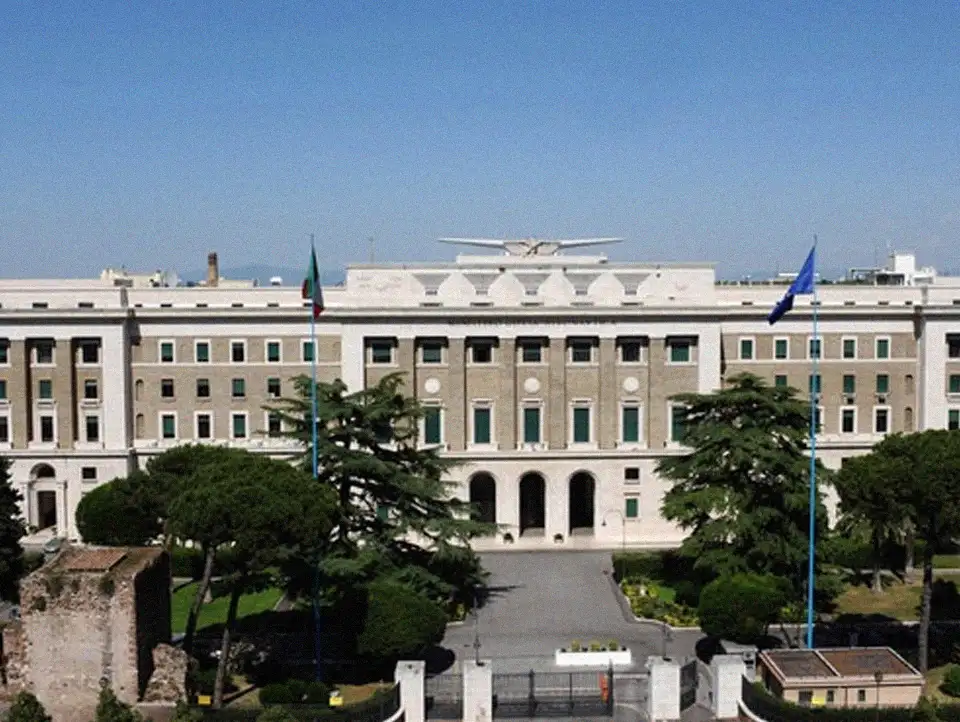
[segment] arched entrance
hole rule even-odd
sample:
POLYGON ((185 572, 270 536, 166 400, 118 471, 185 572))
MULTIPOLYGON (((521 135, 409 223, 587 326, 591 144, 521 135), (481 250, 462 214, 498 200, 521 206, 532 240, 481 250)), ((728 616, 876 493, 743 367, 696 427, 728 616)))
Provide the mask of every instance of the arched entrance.
MULTIPOLYGON (((35 496, 35 515, 37 528, 41 530, 57 526, 57 493, 55 489, 37 489, 33 492, 35 496)), ((32 486, 36 486, 38 483, 54 481, 56 476, 54 468, 47 464, 39 464, 32 469, 30 476, 32 486)))
POLYGON ((569 534, 574 535, 593 535, 595 525, 595 479, 589 472, 576 472, 569 480, 569 494, 568 498, 569 506, 569 534))
POLYGON ((530 472, 521 477, 519 488, 520 503, 519 526, 520 536, 529 533, 543 535, 545 528, 545 479, 540 473, 530 472))
POLYGON ((482 472, 472 475, 469 484, 469 500, 473 507, 473 518, 477 521, 488 523, 496 523, 496 481, 489 473, 482 472))

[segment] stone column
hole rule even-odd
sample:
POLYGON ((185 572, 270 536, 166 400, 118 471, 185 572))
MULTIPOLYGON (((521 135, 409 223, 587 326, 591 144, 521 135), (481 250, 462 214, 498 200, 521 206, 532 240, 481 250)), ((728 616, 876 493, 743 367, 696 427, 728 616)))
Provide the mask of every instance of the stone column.
POLYGON ((739 706, 742 694, 745 665, 740 655, 715 655, 711 662, 711 668, 713 683, 713 689, 712 712, 717 720, 731 720, 738 719, 740 715, 739 706))
POLYGON ((492 680, 492 669, 490 660, 481 660, 479 663, 473 660, 463 661, 463 703, 462 718, 471 722, 492 722, 493 716, 492 699, 493 695, 492 680))
POLYGON ((395 671, 395 682, 400 685, 400 702, 403 710, 405 722, 425 722, 425 661, 399 661, 395 671))
POLYGON ((648 719, 652 722, 675 722, 680 720, 681 714, 680 705, 681 689, 680 664, 676 661, 660 657, 649 657, 646 665, 649 672, 648 719))

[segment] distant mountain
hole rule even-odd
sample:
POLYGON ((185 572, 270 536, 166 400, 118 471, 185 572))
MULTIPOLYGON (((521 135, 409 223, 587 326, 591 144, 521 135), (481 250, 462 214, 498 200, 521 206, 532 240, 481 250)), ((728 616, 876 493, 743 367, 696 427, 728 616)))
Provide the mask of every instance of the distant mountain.
MULTIPOLYGON (((220 269, 220 276, 226 279, 243 280, 255 279, 262 286, 269 285, 271 278, 280 277, 285 286, 298 286, 302 283, 304 276, 304 270, 253 264, 244 266, 220 269)), ((321 271, 321 284, 326 285, 336 285, 344 282, 345 276, 342 270, 335 271, 321 271)), ((189 271, 178 274, 181 281, 190 282, 198 282, 206 279, 207 273, 206 269, 189 271)))

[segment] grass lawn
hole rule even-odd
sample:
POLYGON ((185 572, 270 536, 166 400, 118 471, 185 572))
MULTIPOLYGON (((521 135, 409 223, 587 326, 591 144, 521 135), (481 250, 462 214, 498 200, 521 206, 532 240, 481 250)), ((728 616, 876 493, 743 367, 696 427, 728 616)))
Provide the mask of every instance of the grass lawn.
MULTIPOLYGON (((344 700, 344 707, 364 702, 381 689, 390 685, 380 682, 361 685, 339 684, 330 684, 328 688, 340 690, 344 700)), ((230 702, 229 707, 250 708, 260 708, 258 690, 251 690, 230 702)), ((240 688, 244 687, 243 680, 238 680, 240 688)))
MULTIPOLYGON (((263 591, 242 596, 239 601, 238 618, 270 610, 278 603, 282 596, 282 591, 273 587, 263 591)), ((177 590, 172 596, 172 632, 175 634, 184 632, 190 608, 196 593, 197 583, 192 583, 177 590)), ((202 606, 198 623, 198 630, 211 625, 225 623, 229 601, 229 597, 219 597, 202 606)))
POLYGON ((960 569, 960 554, 939 554, 934 556, 933 562, 934 568, 947 569, 960 569))
MULTIPOLYGON (((921 580, 908 584, 886 578, 884 593, 879 595, 874 594, 867 585, 856 585, 848 587, 835 601, 836 607, 835 614, 885 615, 903 621, 910 621, 919 619, 919 606, 922 588, 921 580)), ((934 578, 955 583, 960 588, 960 575, 938 574, 934 578)))

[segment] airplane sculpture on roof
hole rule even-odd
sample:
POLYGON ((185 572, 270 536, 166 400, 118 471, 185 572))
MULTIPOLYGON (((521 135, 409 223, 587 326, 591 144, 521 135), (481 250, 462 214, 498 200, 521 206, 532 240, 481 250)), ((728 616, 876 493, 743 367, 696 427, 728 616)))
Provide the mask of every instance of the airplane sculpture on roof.
POLYGON ((603 238, 560 240, 540 240, 533 238, 510 240, 462 238, 439 238, 439 242, 457 245, 475 246, 502 249, 506 255, 527 257, 536 256, 549 256, 556 255, 564 249, 609 244, 621 242, 623 238, 603 238))

